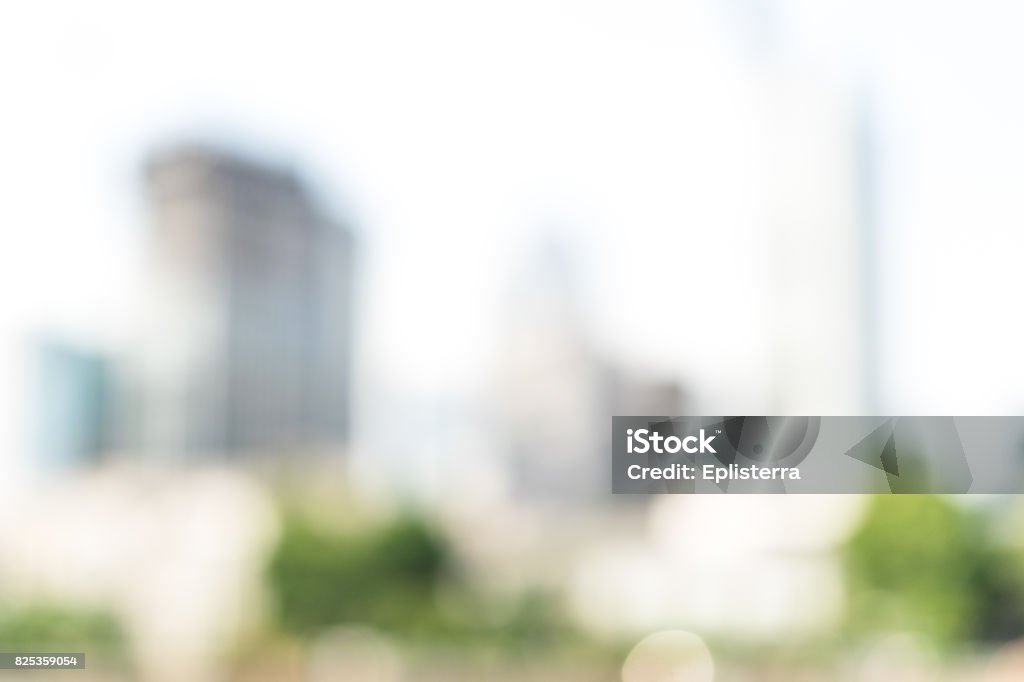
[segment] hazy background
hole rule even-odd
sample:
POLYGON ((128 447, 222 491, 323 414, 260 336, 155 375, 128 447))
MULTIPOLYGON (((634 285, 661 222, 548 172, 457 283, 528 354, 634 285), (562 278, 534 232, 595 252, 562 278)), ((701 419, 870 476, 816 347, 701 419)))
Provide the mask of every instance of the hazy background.
POLYGON ((67 640, 98 651, 97 679, 521 679, 728 680, 856 677, 916 679, 984 677, 992 654, 1020 636, 1017 500, 860 498, 619 500, 606 493, 606 439, 612 414, 1019 414, 1024 398, 1023 268, 1024 97, 1018 88, 1023 10, 1002 2, 832 2, 749 0, 666 2, 526 2, 38 3, 0 11, 0 225, 0 429, 1 477, 0 638, 61 650, 67 640), (229 287, 179 263, 158 235, 247 228, 267 235, 263 262, 226 237, 223 273, 249 272, 229 287), (219 411, 282 419, 280 431, 249 430, 245 447, 182 444, 198 419, 215 431, 229 422, 219 411), (627 664, 636 643, 663 632, 686 669, 627 664), (232 366, 242 390, 233 397, 163 391, 232 366), (147 172, 162 159, 191 178, 182 204, 147 172), (312 297, 305 276, 313 260, 340 288, 312 297), (872 514, 897 514, 908 537, 889 537, 872 514), (930 522, 937 528, 928 547, 908 546, 930 522), (231 341, 210 341, 212 319, 231 341))

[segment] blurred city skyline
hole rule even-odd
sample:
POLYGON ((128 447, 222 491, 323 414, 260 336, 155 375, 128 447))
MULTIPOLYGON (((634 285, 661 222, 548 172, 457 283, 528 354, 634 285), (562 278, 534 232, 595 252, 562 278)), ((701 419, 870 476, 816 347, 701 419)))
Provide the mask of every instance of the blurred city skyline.
POLYGON ((1023 289, 1024 96, 1016 86, 1024 8, 997 2, 759 0, 609 1, 268 3, 103 1, 33 3, 0 11, 0 78, 9 102, 0 131, 1 215, 8 247, 0 250, 0 547, 0 639, 60 643, 73 634, 97 652, 93 679, 621 679, 627 682, 799 679, 879 679, 874 669, 994 680, 1019 678, 1015 641, 1024 633, 1024 508, 1014 496, 612 496, 607 474, 612 414, 1019 414, 1024 406, 1024 319, 1016 312, 1023 289))
MULTIPOLYGON (((20 190, 5 201, 4 222, 20 226, 2 269, 9 285, 3 329, 57 328, 85 338, 117 337, 137 281, 145 216, 139 209, 136 170, 145 153, 166 141, 195 136, 292 165, 314 182, 327 205, 352 221, 367 246, 358 345, 361 377, 386 395, 461 394, 476 391, 492 360, 499 300, 517 260, 552 225, 572 244, 588 328, 613 357, 711 388, 708 411, 769 411, 771 395, 743 393, 764 371, 766 354, 741 331, 727 332, 739 309, 755 331, 771 323, 771 311, 749 297, 761 284, 775 188, 769 180, 789 163, 797 199, 810 200, 823 167, 856 173, 856 112, 866 111, 877 136, 870 199, 879 237, 873 266, 879 309, 878 406, 847 402, 848 408, 897 413, 1011 413, 1019 409, 1021 321, 1001 314, 1022 283, 1015 261, 1021 242, 1015 186, 1024 139, 1017 127, 1022 100, 1009 86, 1020 49, 1009 30, 1020 10, 992 3, 934 6, 921 3, 698 2, 634 6, 528 3, 490 13, 460 3, 428 9, 400 3, 265 9, 188 5, 148 6, 111 2, 80 7, 36 6, 4 23, 4 74, 20 104, 4 128, 3 176, 20 190), (785 134, 761 127, 773 117, 772 100, 794 93, 819 112, 805 144, 836 144, 834 158, 780 153, 785 134), (721 307, 721 330, 708 340, 665 318, 663 297, 700 300, 707 295, 721 307), (418 362, 401 345, 413 333, 429 363, 418 362), (987 350, 961 363, 968 343, 987 350), (45 136, 23 135, 29 119, 45 136), (899 39, 913 29, 913 50, 899 39), (644 320, 638 331, 624 321, 644 320)), ((812 413, 814 395, 796 406, 812 413)))

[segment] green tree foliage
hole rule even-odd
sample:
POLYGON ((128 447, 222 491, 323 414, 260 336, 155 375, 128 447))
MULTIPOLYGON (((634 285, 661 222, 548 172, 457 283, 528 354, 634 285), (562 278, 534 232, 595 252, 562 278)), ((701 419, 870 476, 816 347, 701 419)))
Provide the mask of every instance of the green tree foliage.
POLYGON ((55 650, 68 651, 99 649, 106 652, 118 652, 125 645, 123 633, 117 620, 109 614, 90 610, 44 605, 31 605, 25 607, 7 610, 0 615, 0 644, 9 651, 55 650))
POLYGON ((944 647, 967 641, 1010 638, 1024 632, 1020 582, 1010 556, 992 545, 981 517, 939 495, 880 495, 873 497, 865 519, 849 543, 845 557, 849 592, 849 624, 854 633, 865 634, 895 630, 915 632, 944 647))
POLYGON ((357 533, 343 533, 318 526, 299 516, 286 517, 282 538, 269 564, 269 581, 276 602, 278 621, 286 631, 300 635, 311 635, 333 625, 348 623, 365 623, 396 632, 413 632, 431 626, 436 617, 435 591, 445 569, 449 552, 446 542, 424 522, 412 517, 401 518, 378 528, 357 533))

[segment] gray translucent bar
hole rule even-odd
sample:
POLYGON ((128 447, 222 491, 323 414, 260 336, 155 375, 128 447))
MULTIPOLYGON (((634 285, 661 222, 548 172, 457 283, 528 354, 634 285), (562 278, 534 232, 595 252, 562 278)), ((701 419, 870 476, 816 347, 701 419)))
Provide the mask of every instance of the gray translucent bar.
POLYGON ((81 652, 44 652, 4 653, 0 652, 0 669, 85 669, 85 654, 81 652))
POLYGON ((612 492, 628 494, 873 493, 1018 494, 1024 492, 1024 416, 697 416, 675 417, 651 416, 617 416, 612 419, 612 492))

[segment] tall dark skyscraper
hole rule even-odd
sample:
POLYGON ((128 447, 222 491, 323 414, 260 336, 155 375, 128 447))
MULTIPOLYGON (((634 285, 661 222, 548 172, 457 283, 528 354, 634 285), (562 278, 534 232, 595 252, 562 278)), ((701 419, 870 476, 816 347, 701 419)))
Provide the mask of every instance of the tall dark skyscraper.
POLYGON ((352 285, 352 235, 322 213, 299 178, 292 172, 202 147, 173 148, 152 158, 146 168, 147 199, 152 218, 147 275, 144 339, 132 370, 134 421, 139 446, 148 452, 169 454, 234 453, 278 454, 335 448, 347 439, 349 415, 352 285))

